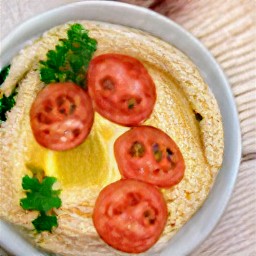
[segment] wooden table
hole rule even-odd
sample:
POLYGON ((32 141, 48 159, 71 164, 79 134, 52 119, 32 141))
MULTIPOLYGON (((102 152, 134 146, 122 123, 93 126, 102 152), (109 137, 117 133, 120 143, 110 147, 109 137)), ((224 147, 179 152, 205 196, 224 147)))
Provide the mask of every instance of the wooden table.
MULTIPOLYGON (((222 256, 226 255, 243 256, 256 256, 256 0, 167 0, 163 1, 155 0, 125 0, 125 2, 136 4, 151 8, 160 13, 169 17, 184 27, 196 37, 204 43, 222 67, 228 79, 233 92, 238 109, 241 127, 243 148, 241 164, 237 182, 231 199, 224 215, 215 229, 211 234, 192 255, 194 256, 203 255, 215 255, 222 256), (180 2, 182 6, 177 6, 180 2)), ((0 38, 1 40, 16 26, 27 19, 52 8, 69 3, 76 2, 75 0, 53 0, 49 1, 31 0, 1 0, 0 5, 0 12, 1 18, 0 29, 0 38)), ((0 248, 0 255, 7 255, 3 252, 0 248)))

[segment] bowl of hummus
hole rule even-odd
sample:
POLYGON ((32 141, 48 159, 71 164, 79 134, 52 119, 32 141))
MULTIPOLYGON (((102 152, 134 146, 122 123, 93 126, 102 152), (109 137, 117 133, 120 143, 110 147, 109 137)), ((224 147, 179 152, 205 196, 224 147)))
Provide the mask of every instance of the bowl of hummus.
POLYGON ((1 51, 1 69, 8 66, 8 72, 1 86, 1 99, 13 99, 12 107, 4 114, 0 129, 0 145, 1 229, 0 244, 15 255, 43 255, 49 253, 60 255, 126 255, 136 253, 143 255, 187 255, 201 243, 213 229, 224 211, 233 189, 240 161, 241 149, 239 123, 231 90, 222 71, 214 59, 201 43, 182 28, 170 20, 149 10, 126 4, 108 1, 87 1, 64 6, 50 11, 25 22, 3 40, 1 51), (15 246, 12 242, 13 238, 17 241, 15 246))

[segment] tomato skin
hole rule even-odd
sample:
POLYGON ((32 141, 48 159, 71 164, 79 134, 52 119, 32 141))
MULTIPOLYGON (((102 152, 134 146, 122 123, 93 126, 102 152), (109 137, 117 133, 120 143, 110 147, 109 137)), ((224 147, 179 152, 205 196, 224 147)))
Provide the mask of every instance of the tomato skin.
POLYGON ((156 243, 161 235, 166 223, 168 213, 166 203, 160 191, 155 186, 139 181, 126 179, 124 180, 120 180, 105 187, 100 193, 96 201, 93 216, 93 222, 96 229, 101 238, 108 244, 118 250, 130 253, 139 253, 147 250, 156 243))
POLYGON ((94 118, 94 114, 91 99, 86 91, 73 83, 65 82, 67 83, 55 83, 47 85, 42 91, 40 91, 33 103, 30 110, 30 123, 32 131, 37 142, 42 146, 52 150, 61 151, 67 150, 76 147, 84 141, 90 132, 94 118))
POLYGON ((164 132, 152 126, 141 126, 139 127, 134 127, 120 136, 114 143, 114 151, 119 170, 121 174, 124 178, 136 179, 164 188, 168 188, 179 183, 183 178, 185 169, 185 165, 183 157, 176 143, 164 132))
POLYGON ((153 110, 156 99, 156 90, 154 82, 146 69, 140 61, 130 56, 112 53, 97 56, 90 62, 88 70, 88 90, 93 102, 95 110, 103 116, 111 121, 124 126, 135 126, 141 123, 149 117, 153 110))

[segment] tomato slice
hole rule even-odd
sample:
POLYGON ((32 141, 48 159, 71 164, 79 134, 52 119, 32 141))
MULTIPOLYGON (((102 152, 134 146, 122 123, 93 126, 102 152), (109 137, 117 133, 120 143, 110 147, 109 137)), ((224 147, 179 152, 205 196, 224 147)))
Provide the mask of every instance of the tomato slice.
POLYGON ((183 157, 176 143, 164 132, 154 127, 148 126, 139 126, 131 129, 122 135, 115 141, 114 148, 115 156, 121 175, 126 178, 136 179, 159 186, 160 187, 168 188, 180 182, 184 176, 185 166, 183 157))
POLYGON ((120 180, 105 187, 100 193, 96 201, 93 214, 93 220, 95 228, 102 239, 111 246, 121 251, 131 253, 139 253, 148 250, 160 237, 165 226, 167 218, 167 208, 166 203, 160 191, 154 186, 140 181, 125 179, 127 180, 120 180))
POLYGON ((33 134, 37 142, 41 145, 49 149, 60 151, 67 150, 75 147, 82 143, 88 135, 91 129, 93 123, 94 115, 91 99, 86 91, 80 87, 72 83, 58 83, 50 84, 41 91, 40 91, 32 105, 30 112, 30 122, 33 134))
POLYGON ((89 93, 93 101, 95 109, 98 112, 104 117, 115 123, 126 126, 135 126, 141 123, 149 117, 152 112, 156 99, 156 91, 154 82, 146 69, 140 61, 132 57, 124 55, 111 53, 113 54, 105 54, 95 57, 90 63, 88 70, 88 87, 89 93))

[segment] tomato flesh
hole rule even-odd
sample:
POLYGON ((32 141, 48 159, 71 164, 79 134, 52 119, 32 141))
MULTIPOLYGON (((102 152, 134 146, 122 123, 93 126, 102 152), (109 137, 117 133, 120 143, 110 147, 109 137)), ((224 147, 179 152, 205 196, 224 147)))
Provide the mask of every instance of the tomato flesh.
POLYGON ((167 207, 164 199, 160 191, 155 186, 139 181, 126 179, 118 181, 109 185, 102 190, 97 198, 93 214, 93 220, 95 228, 102 239, 108 244, 118 250, 130 253, 139 253, 148 250, 160 237, 165 226, 167 218, 167 207))
POLYGON ((37 96, 31 107, 30 114, 30 122, 33 134, 37 142, 41 145, 49 149, 59 151, 67 150, 75 147, 82 143, 85 140, 89 133, 93 124, 94 114, 91 100, 87 92, 80 87, 72 83, 56 83, 47 85, 37 96))
POLYGON ((159 186, 159 187, 168 188, 180 182, 184 176, 185 166, 183 157, 176 143, 164 132, 154 127, 148 126, 142 126, 138 127, 135 127, 123 134, 115 141, 114 148, 115 157, 121 174, 124 178, 136 179, 159 186))
POLYGON ((135 126, 141 123, 149 117, 153 109, 156 99, 156 91, 154 82, 146 69, 140 61, 130 56, 118 54, 104 54, 94 58, 89 65, 88 74, 88 90, 94 104, 94 108, 103 116, 113 122, 126 126, 135 126))

